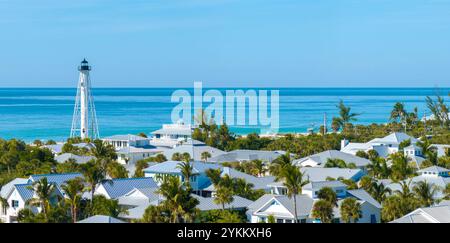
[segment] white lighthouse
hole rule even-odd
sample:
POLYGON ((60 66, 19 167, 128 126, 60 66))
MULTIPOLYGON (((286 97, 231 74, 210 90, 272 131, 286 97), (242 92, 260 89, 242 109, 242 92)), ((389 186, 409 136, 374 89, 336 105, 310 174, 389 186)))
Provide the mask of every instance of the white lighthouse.
POLYGON ((88 138, 95 139, 99 138, 98 126, 97 121, 96 112, 94 102, 91 90, 91 83, 89 75, 91 68, 88 63, 85 59, 80 63, 82 64, 78 67, 79 73, 79 79, 75 104, 70 137, 80 137, 83 139, 88 138))

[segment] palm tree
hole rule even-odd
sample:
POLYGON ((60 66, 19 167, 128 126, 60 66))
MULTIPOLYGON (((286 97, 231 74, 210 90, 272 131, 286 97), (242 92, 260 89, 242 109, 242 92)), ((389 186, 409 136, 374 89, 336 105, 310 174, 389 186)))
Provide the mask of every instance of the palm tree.
POLYGON ((91 160, 81 166, 81 171, 84 177, 86 182, 88 183, 91 194, 91 205, 93 205, 93 200, 95 191, 98 184, 102 182, 105 178, 105 174, 104 171, 98 164, 95 160, 91 160))
POLYGON ((178 163, 176 167, 179 169, 184 179, 184 181, 186 188, 190 188, 190 180, 193 175, 194 175, 193 170, 193 165, 188 161, 190 160, 188 160, 178 163))
POLYGON ((338 117, 336 121, 339 123, 340 127, 345 127, 347 123, 351 122, 352 121, 357 121, 356 116, 357 116, 361 115, 357 113, 351 113, 351 108, 346 106, 345 105, 342 99, 339 103, 337 106, 338 110, 339 108, 339 113, 340 117, 338 117))
POLYGON ((333 205, 329 202, 325 200, 321 199, 321 200, 316 201, 313 206, 312 213, 312 217, 319 219, 323 223, 331 223, 334 216, 333 215, 333 205))
POLYGON ((410 212, 417 208, 417 202, 415 194, 411 191, 411 180, 407 181, 409 182, 404 181, 400 182, 401 190, 397 190, 393 192, 400 198, 400 208, 402 209, 402 213, 405 214, 410 212))
POLYGON ((205 151, 201 153, 201 159, 205 162, 207 162, 208 159, 211 158, 211 154, 207 151, 205 151))
POLYGON ((375 200, 376 200, 380 203, 384 201, 388 195, 392 193, 392 190, 389 188, 385 187, 383 183, 373 182, 372 186, 372 190, 369 192, 375 200))
POLYGON ((213 185, 216 186, 218 185, 221 179, 221 175, 222 173, 220 169, 209 169, 205 171, 206 176, 208 177, 213 185))
POLYGON ((0 203, 2 207, 1 208, 1 209, 4 215, 5 213, 6 215, 6 211, 9 207, 9 204, 6 198, 4 198, 0 196, 0 203))
POLYGON ((172 158, 170 158, 174 161, 181 161, 182 159, 182 157, 180 153, 178 152, 176 152, 172 154, 172 158))
POLYGON ((269 171, 273 176, 277 177, 281 172, 284 167, 292 165, 291 158, 289 152, 278 157, 277 159, 273 160, 271 164, 270 163, 269 171))
POLYGON ((392 173, 391 176, 394 181, 398 181, 403 180, 407 178, 412 175, 413 175, 414 171, 412 167, 409 165, 408 158, 404 153, 398 152, 393 154, 392 154, 388 157, 392 160, 392 164, 391 169, 392 173))
POLYGON ((287 190, 287 194, 288 198, 292 199, 293 197, 294 214, 295 218, 294 222, 298 222, 297 205, 297 195, 302 194, 302 187, 309 183, 309 181, 304 179, 302 174, 298 167, 295 166, 291 164, 288 164, 283 167, 276 178, 276 181, 282 180, 283 181, 283 185, 285 186, 287 190))
POLYGON ((341 123, 339 118, 335 117, 333 117, 331 125, 331 127, 334 132, 338 132, 341 128, 341 123))
POLYGON ((344 222, 349 223, 353 221, 355 224, 362 217, 361 204, 354 198, 350 197, 346 198, 342 201, 340 209, 341 217, 344 222))
POLYGON ((450 183, 449 183, 447 184, 446 185, 446 186, 443 191, 444 195, 444 199, 446 200, 450 200, 450 183))
POLYGON ((191 155, 189 153, 185 152, 182 154, 181 153, 181 157, 183 161, 191 161, 191 155))
POLYGON ((448 124, 449 120, 448 113, 449 113, 449 109, 446 105, 444 100, 441 96, 437 95, 437 101, 435 101, 431 98, 428 96, 426 97, 426 101, 428 109, 429 109, 434 116, 434 119, 439 123, 441 127, 443 127, 448 124))
POLYGON ((383 222, 389 222, 405 215, 404 208, 403 210, 402 205, 400 197, 396 195, 395 195, 387 197, 384 201, 383 200, 381 215, 383 222))
POLYGON ((361 178, 359 182, 359 187, 363 189, 368 192, 370 192, 372 190, 372 186, 374 182, 374 179, 371 177, 366 175, 361 178))
POLYGON ((91 151, 92 155, 98 159, 109 159, 113 160, 117 159, 117 155, 115 152, 115 151, 114 147, 106 142, 96 139, 98 140, 93 141, 93 145, 94 145, 91 149, 91 151))
POLYGON ((170 215, 170 221, 174 223, 178 223, 183 219, 187 222, 193 218, 192 215, 198 212, 195 209, 196 205, 198 205, 198 200, 192 197, 190 192, 184 189, 183 186, 178 178, 173 176, 163 177, 163 181, 160 187, 156 192, 165 198, 161 205, 170 215))
POLYGON ((326 168, 331 168, 335 167, 342 168, 347 168, 347 164, 343 160, 335 158, 336 159, 328 158, 326 164, 323 166, 326 168))
POLYGON ((262 176, 264 175, 266 171, 266 167, 263 161, 262 160, 254 159, 256 160, 252 160, 251 162, 257 175, 258 176, 262 176))
POLYGON ((138 222, 145 223, 167 223, 167 217, 164 217, 163 212, 164 214, 162 207, 158 206, 150 205, 151 206, 147 207, 144 213, 142 219, 138 222))
POLYGON ((394 106, 392 112, 391 110, 390 120, 395 121, 400 121, 404 120, 407 113, 404 107, 404 104, 399 102, 397 102, 394 106))
POLYGON ((318 192, 317 197, 320 199, 322 199, 331 203, 332 205, 337 206, 338 206, 337 203, 338 201, 336 193, 329 187, 322 187, 318 192))
POLYGON ((435 196, 439 189, 436 185, 429 183, 426 181, 418 181, 420 182, 416 182, 414 187, 413 188, 414 193, 415 193, 419 200, 420 204, 424 207, 428 207, 432 206, 435 202, 435 196))
POLYGON ((29 199, 26 203, 29 205, 34 206, 39 206, 42 210, 45 219, 47 219, 49 210, 50 210, 50 199, 55 191, 56 188, 54 183, 49 183, 46 177, 44 177, 39 180, 32 183, 32 185, 28 187, 29 189, 33 190, 37 198, 33 198, 29 199))
POLYGON ((217 204, 218 204, 222 205, 222 209, 225 210, 225 204, 229 204, 233 202, 234 198, 233 197, 233 191, 230 187, 219 185, 216 191, 214 198, 214 202, 217 204))
POLYGON ((66 181, 65 184, 61 185, 62 190, 65 192, 65 196, 67 197, 66 202, 70 207, 73 223, 77 222, 77 218, 78 208, 79 205, 85 188, 83 179, 78 177, 77 178, 70 180, 66 181))

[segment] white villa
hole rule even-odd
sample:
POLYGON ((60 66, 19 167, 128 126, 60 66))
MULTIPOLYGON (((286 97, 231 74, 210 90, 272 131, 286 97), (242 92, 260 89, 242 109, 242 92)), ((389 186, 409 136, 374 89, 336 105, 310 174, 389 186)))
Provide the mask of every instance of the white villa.
MULTIPOLYGON (((273 216, 277 223, 294 223, 295 215, 293 205, 293 197, 291 200, 287 195, 266 194, 248 206, 248 210, 246 213, 248 221, 252 223, 267 222, 269 216, 273 216)), ((381 218, 380 214, 381 210, 381 205, 366 192, 363 190, 350 190, 346 192, 346 197, 354 197, 361 205, 362 216, 358 221, 358 223, 379 223, 381 218)), ((297 215, 300 223, 311 223, 319 221, 311 216, 314 203, 318 199, 313 199, 308 194, 296 195, 297 207, 297 215)), ((338 207, 333 208, 334 222, 340 222, 340 212, 339 208, 342 202, 342 197, 338 201, 338 207)))
POLYGON ((31 188, 33 182, 37 181, 44 177, 47 177, 48 183, 56 184, 56 189, 52 195, 50 199, 50 203, 56 203, 58 197, 64 196, 64 192, 59 187, 66 181, 77 177, 81 177, 82 175, 78 173, 68 173, 66 174, 53 174, 33 175, 26 179, 18 178, 13 180, 7 184, 2 187, 1 191, 1 195, 8 203, 7 207, 2 207, 0 215, 0 219, 4 222, 9 223, 13 222, 17 222, 18 213, 21 209, 28 208, 36 213, 41 211, 40 207, 32 206, 27 205, 27 201, 31 199, 37 197, 31 188))
POLYGON ((390 154, 398 152, 400 143, 406 140, 410 140, 412 145, 415 145, 418 140, 415 138, 404 133, 396 132, 382 138, 376 138, 366 143, 352 143, 345 139, 341 141, 341 150, 339 151, 346 153, 355 155, 359 151, 364 151, 366 152, 370 150, 374 150, 382 157, 386 158, 390 154))
POLYGON ((118 157, 118 162, 122 164, 135 164, 136 161, 150 157, 162 152, 162 149, 158 148, 154 146, 150 145, 150 139, 135 135, 128 134, 126 135, 116 135, 104 138, 102 140, 113 146, 116 150, 118 157))
MULTIPOLYGON (((172 158, 173 154, 177 153, 181 154, 186 153, 188 153, 193 160, 197 161, 201 161, 202 159, 202 153, 207 152, 212 156, 210 157, 219 156, 227 152, 225 152, 219 149, 209 146, 202 142, 197 140, 189 139, 183 143, 178 145, 173 145, 175 146, 171 149, 164 149, 162 153, 169 160, 173 159, 172 158)), ((212 162, 211 158, 206 161, 208 162, 212 162)))
POLYGON ((195 127, 189 124, 185 124, 181 121, 177 122, 179 123, 173 124, 163 124, 162 128, 158 130, 151 132, 152 135, 151 144, 155 146, 172 147, 181 143, 185 142, 192 137, 192 132, 195 127))

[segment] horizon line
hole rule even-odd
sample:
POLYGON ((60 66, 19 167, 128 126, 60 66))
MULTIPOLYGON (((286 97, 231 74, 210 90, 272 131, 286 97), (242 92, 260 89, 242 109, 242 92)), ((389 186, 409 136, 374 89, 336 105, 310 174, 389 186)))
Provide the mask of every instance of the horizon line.
MULTIPOLYGON (((352 89, 350 88, 361 89, 414 89, 418 88, 425 89, 450 89, 450 86, 446 87, 434 86, 411 86, 407 87, 397 86, 349 86, 345 87, 339 86, 258 86, 260 87, 254 86, 203 86, 203 88, 215 88, 219 89, 234 88, 258 88, 256 89, 265 88, 277 88, 284 89, 288 88, 307 89, 327 89, 331 88, 336 89, 352 89)), ((113 89, 134 89, 138 88, 155 89, 163 89, 186 88, 195 88, 192 86, 159 86, 155 87, 149 86, 97 86, 91 88, 96 89, 100 88, 113 89)), ((76 86, 0 86, 0 89, 31 89, 29 88, 38 89, 76 89, 76 86)))

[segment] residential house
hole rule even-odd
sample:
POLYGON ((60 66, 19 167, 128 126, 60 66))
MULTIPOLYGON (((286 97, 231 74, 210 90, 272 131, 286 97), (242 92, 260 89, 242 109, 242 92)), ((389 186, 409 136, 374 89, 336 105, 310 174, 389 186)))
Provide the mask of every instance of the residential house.
POLYGON ((346 153, 356 155, 357 151, 362 151, 366 152, 370 150, 375 150, 380 156, 385 158, 389 156, 390 154, 398 152, 400 143, 410 139, 412 145, 416 144, 418 140, 415 138, 404 133, 396 132, 382 138, 376 138, 366 143, 352 143, 345 139, 341 141, 341 150, 339 151, 346 153))
MULTIPOLYGON (((163 150, 162 154, 169 160, 171 160, 173 155, 173 154, 177 153, 179 154, 188 153, 193 160, 198 161, 202 161, 202 154, 205 152, 210 153, 211 157, 220 155, 225 153, 225 152, 219 149, 209 146, 204 143, 200 141, 190 139, 185 142, 181 144, 176 145, 171 149, 167 149, 163 150)), ((212 162, 212 160, 207 158, 207 162, 212 162)))
POLYGON ((365 167, 371 162, 367 159, 363 158, 350 154, 335 150, 328 150, 322 152, 293 161, 293 163, 299 166, 306 167, 324 167, 329 159, 339 159, 344 161, 347 165, 351 163, 355 164, 356 167, 365 170, 365 167))
POLYGON ((266 162, 271 162, 279 157, 286 153, 283 151, 274 151, 254 150, 235 150, 217 155, 211 158, 209 161, 218 163, 229 162, 244 162, 254 160, 260 160, 266 162))
MULTIPOLYGON (((244 179, 247 183, 251 183, 253 185, 253 189, 256 190, 263 190, 268 193, 269 193, 271 189, 270 185, 275 182, 275 177, 271 176, 257 177, 244 173, 232 168, 227 167, 223 167, 222 170, 221 176, 223 176, 227 175, 232 179, 244 179)), ((213 197, 216 190, 216 188, 212 184, 206 188, 202 190, 202 196, 209 197, 213 197)))
MULTIPOLYGON (((424 181, 428 183, 432 184, 441 189, 444 189, 449 182, 450 184, 450 170, 442 167, 436 166, 432 166, 427 168, 416 171, 419 175, 415 177, 405 180, 406 183, 410 183, 410 187, 413 188, 417 182, 424 181)), ((401 190, 401 186, 400 183, 390 183, 385 186, 389 188, 393 191, 397 190, 401 190)), ((435 196, 435 199, 441 199, 445 196, 443 195, 442 190, 438 190, 435 196)))
POLYGON ((162 128, 152 132, 151 144, 155 146, 173 147, 188 140, 192 138, 192 132, 195 127, 189 124, 185 124, 181 121, 174 124, 163 124, 162 128))
MULTIPOLYGON (((295 218, 295 212, 293 204, 293 198, 290 198, 286 195, 265 194, 253 203, 249 205, 246 214, 249 222, 253 223, 264 222, 268 221, 269 216, 273 216, 277 223, 293 223, 295 218)), ((381 205, 366 192, 363 190, 348 190, 345 198, 350 197, 355 198, 360 203, 361 207, 362 216, 358 221, 358 223, 379 223, 380 219, 381 205)), ((312 217, 312 212, 313 206, 317 199, 316 200, 305 194, 296 196, 297 208, 297 220, 301 223, 307 223, 318 222, 318 220, 312 217)), ((338 206, 333 209, 334 222, 341 222, 340 206, 344 198, 339 198, 338 202, 338 206)))
POLYGON ((5 198, 8 204, 2 211, 0 215, 3 221, 8 223, 17 221, 18 212, 24 208, 28 208, 37 213, 41 211, 40 207, 27 205, 27 202, 31 199, 37 197, 33 190, 31 189, 32 183, 39 180, 44 177, 48 178, 47 179, 48 183, 56 185, 55 190, 51 196, 50 201, 52 203, 57 203, 58 197, 63 197, 64 193, 61 189, 61 185, 68 180, 73 179, 77 177, 81 177, 81 174, 77 173, 68 173, 64 174, 50 174, 32 175, 27 179, 23 179, 19 178, 15 179, 9 183, 2 187, 1 193, 3 198, 5 198))
POLYGON ((156 182, 155 182, 153 178, 145 177, 140 178, 121 178, 106 180, 99 184, 96 189, 94 195, 102 195, 109 199, 117 199, 122 196, 127 194, 135 189, 148 188, 157 188, 158 186, 156 182))
POLYGON ((134 165, 138 160, 142 160, 155 155, 162 152, 162 149, 154 146, 150 144, 150 139, 143 137, 135 135, 129 134, 124 135, 116 135, 104 138, 102 140, 111 145, 116 149, 117 157, 118 155, 117 161, 123 165, 130 164, 134 165))
POLYGON ((101 224, 110 223, 127 223, 113 217, 102 215, 95 215, 79 221, 76 223, 103 223, 101 224))
POLYGON ((391 223, 450 223, 450 205, 443 205, 441 206, 436 206, 424 208, 420 208, 413 211, 402 217, 390 222, 391 223))

